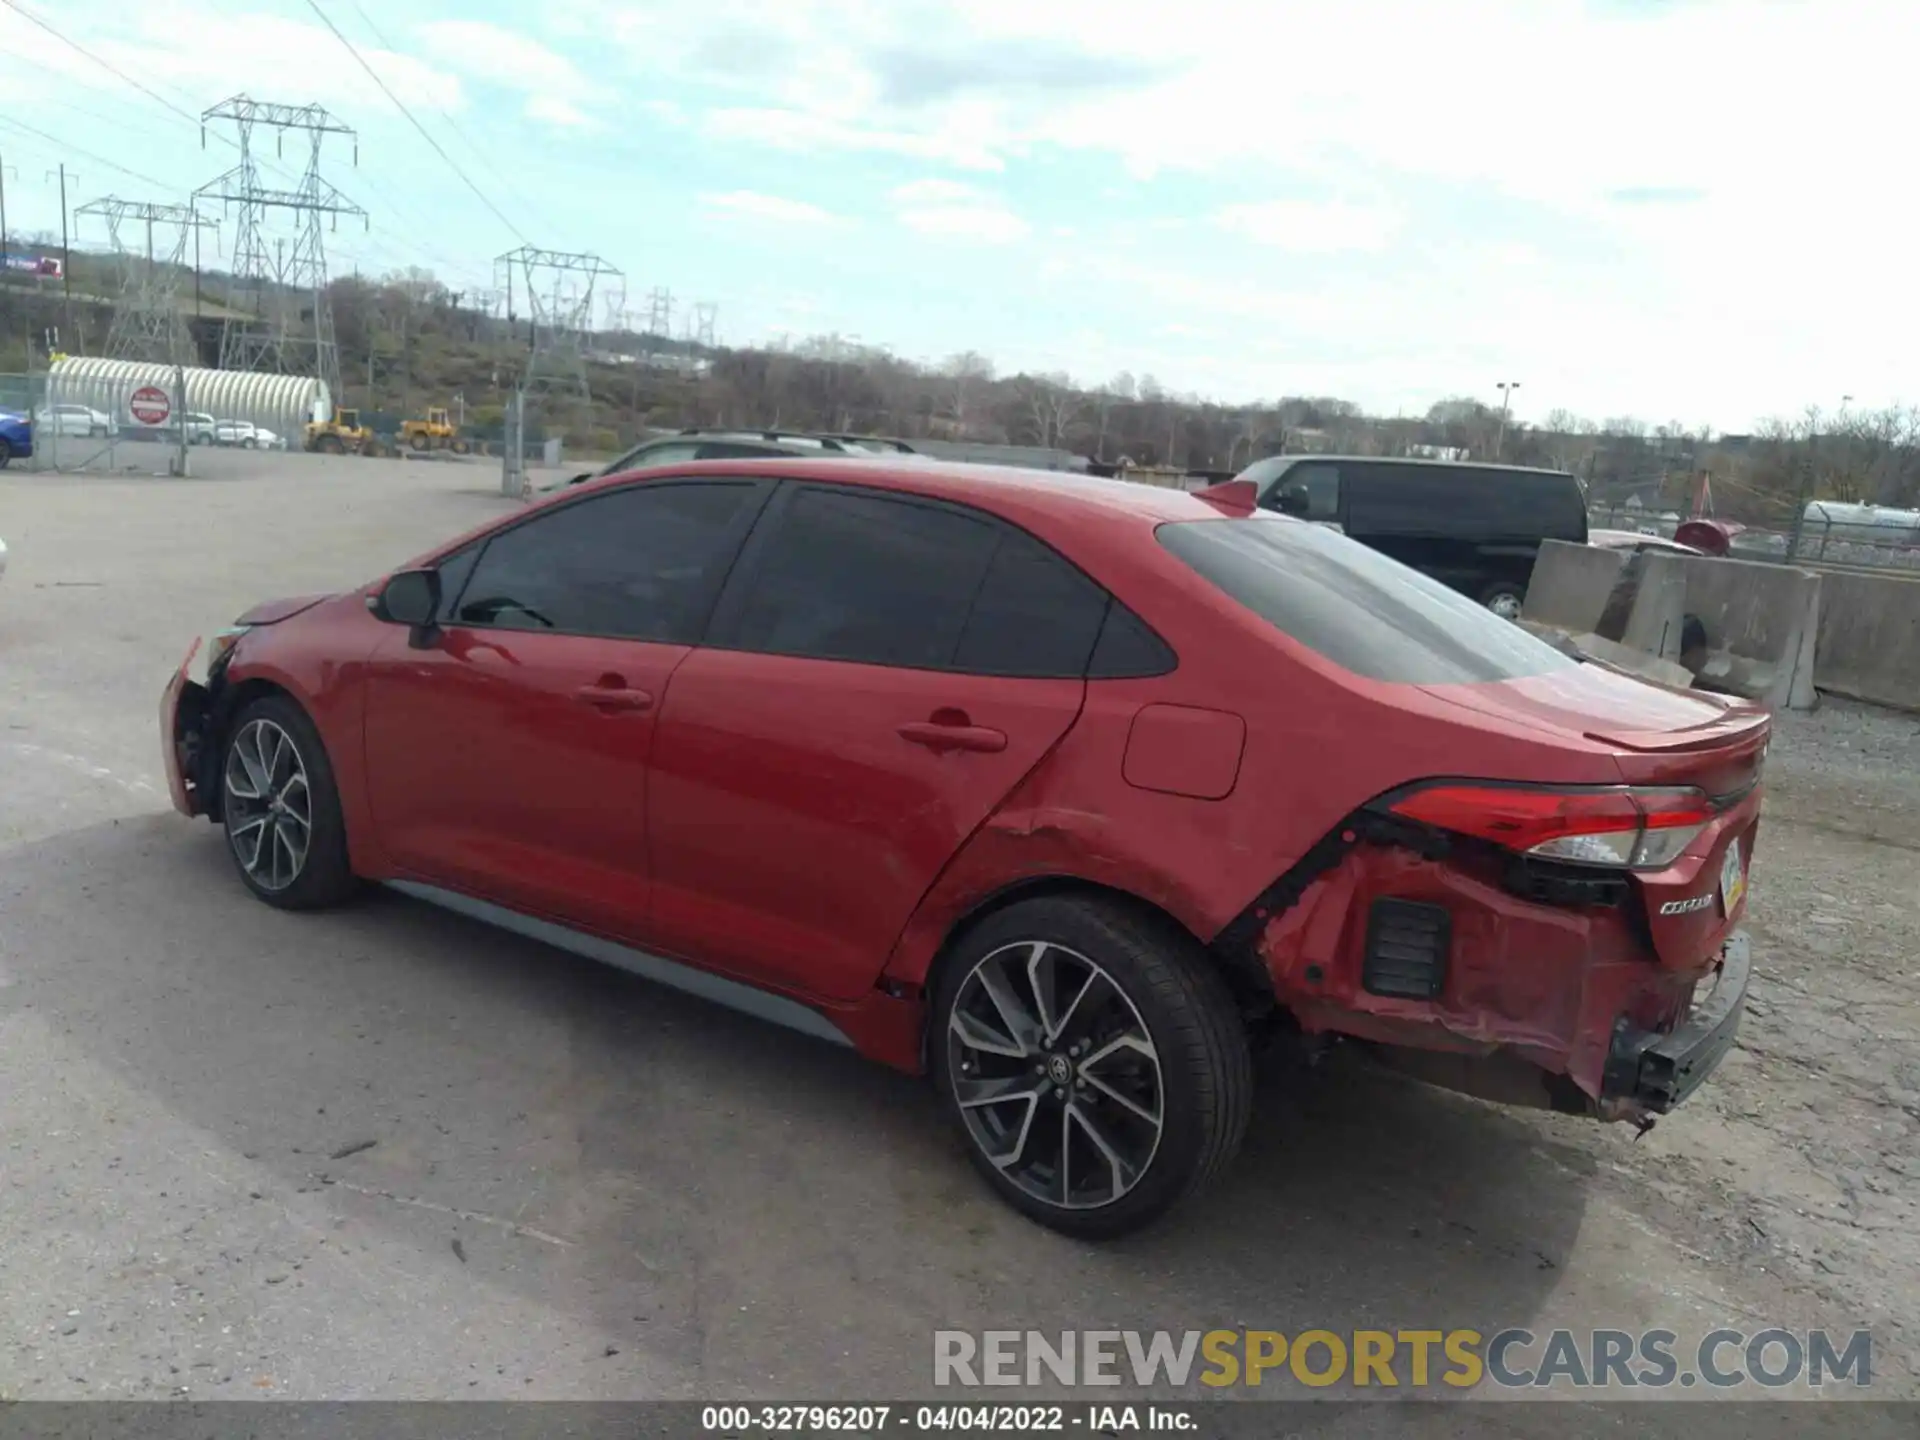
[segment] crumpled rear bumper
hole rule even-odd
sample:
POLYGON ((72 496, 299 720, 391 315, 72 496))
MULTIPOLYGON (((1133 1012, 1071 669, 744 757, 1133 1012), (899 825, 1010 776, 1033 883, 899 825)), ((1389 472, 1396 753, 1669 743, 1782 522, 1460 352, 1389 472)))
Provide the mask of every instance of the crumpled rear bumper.
POLYGON ((1667 1113, 1689 1097, 1715 1070, 1735 1044, 1746 1001, 1751 971, 1750 940, 1744 931, 1736 931, 1727 937, 1711 993, 1695 1003, 1687 1018, 1665 1034, 1639 1029, 1623 1017, 1616 1025, 1602 1081, 1601 1100, 1655 1114, 1667 1113))

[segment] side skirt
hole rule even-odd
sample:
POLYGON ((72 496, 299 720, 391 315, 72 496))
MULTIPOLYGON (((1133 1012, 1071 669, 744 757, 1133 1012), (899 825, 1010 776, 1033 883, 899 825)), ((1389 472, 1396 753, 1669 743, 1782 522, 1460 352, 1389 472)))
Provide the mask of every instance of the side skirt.
POLYGON ((797 1001, 605 939, 433 885, 403 880, 385 881, 391 889, 522 936, 603 963, 709 1001, 838 1045, 852 1046, 853 1042, 825 1016, 797 1001))

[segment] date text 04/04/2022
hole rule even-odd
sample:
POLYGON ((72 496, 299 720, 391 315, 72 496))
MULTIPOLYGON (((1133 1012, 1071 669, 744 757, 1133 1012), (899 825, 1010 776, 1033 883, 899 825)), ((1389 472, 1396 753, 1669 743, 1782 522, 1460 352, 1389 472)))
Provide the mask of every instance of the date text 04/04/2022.
POLYGON ((990 1435, 1049 1433, 1117 1434, 1135 1431, 1186 1433, 1197 1429, 1197 1419, 1183 1407, 1126 1403, 1090 1405, 876 1404, 830 1405, 716 1405, 703 1407, 700 1426, 705 1433, 724 1437, 787 1433, 834 1433, 853 1436, 895 1433, 964 1433, 990 1435))

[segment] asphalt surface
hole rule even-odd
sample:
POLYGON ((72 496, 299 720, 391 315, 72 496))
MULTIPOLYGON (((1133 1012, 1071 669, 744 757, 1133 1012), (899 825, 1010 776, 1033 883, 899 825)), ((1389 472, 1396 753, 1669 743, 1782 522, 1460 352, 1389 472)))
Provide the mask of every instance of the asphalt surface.
MULTIPOLYGON (((930 1394, 935 1329, 1476 1327, 1761 1328, 1778 1299, 1761 1281, 1729 1275, 1594 1184, 1633 1138, 1620 1126, 1560 1139, 1525 1118, 1352 1067, 1270 1074, 1249 1146, 1227 1184, 1165 1228, 1111 1248, 1083 1247, 1024 1223, 980 1187, 921 1084, 816 1043, 387 893, 327 916, 285 916, 247 897, 213 828, 174 816, 165 800, 155 712, 161 686, 192 638, 264 597, 349 586, 504 508, 493 466, 216 455, 196 479, 0 476, 0 531, 13 555, 0 600, 0 1393, 13 1398, 849 1398, 930 1394)), ((1855 1406, 1817 1405, 1783 1419, 1688 1406, 1691 1435, 1875 1433, 1855 1406)), ((1425 1410, 1414 1426, 1425 1433, 1584 1434, 1557 1408, 1515 1405, 1470 1420, 1425 1410)), ((1286 1409, 1289 1432, 1385 1433, 1387 1413, 1286 1409)), ((1594 1417, 1598 1434, 1642 1425, 1594 1417)))

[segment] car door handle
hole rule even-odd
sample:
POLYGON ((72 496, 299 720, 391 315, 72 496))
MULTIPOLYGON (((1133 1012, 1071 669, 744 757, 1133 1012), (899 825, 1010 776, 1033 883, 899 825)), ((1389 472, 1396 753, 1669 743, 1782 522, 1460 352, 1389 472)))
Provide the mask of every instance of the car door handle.
POLYGON ((575 693, 576 700, 603 711, 620 711, 641 712, 649 710, 654 706, 654 695, 644 690, 624 687, 597 684, 580 687, 575 693))
POLYGON ((938 752, 946 750, 962 750, 985 753, 998 753, 1006 750, 1008 738, 1004 732, 987 727, 961 723, 929 722, 907 722, 898 727, 898 733, 903 739, 938 752))

